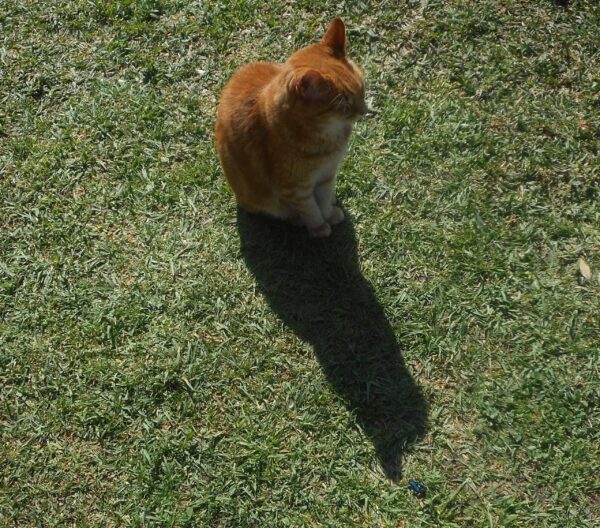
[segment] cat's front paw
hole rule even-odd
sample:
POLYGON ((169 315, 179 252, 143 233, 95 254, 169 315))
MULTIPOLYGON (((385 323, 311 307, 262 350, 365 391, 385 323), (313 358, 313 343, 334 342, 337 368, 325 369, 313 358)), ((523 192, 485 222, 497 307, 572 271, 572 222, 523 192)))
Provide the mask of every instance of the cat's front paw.
POLYGON ((331 227, 329 223, 325 222, 319 226, 315 228, 309 228, 309 233, 311 237, 326 237, 330 235, 331 233, 331 227))
POLYGON ((327 220, 329 224, 334 225, 341 223, 345 218, 345 216, 343 212, 339 207, 333 206, 332 211, 327 220))

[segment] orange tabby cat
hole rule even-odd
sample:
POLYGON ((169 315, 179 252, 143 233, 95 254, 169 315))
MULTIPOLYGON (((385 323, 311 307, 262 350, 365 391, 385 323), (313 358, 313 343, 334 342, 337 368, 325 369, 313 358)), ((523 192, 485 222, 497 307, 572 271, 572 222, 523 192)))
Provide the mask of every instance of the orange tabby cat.
POLYGON ((225 175, 234 192, 239 205, 250 211, 264 213, 305 225, 312 236, 329 236, 332 226, 345 219, 342 210, 335 206, 335 178, 338 165, 346 150, 353 123, 366 112, 363 77, 356 65, 346 57, 345 27, 341 19, 335 18, 321 41, 297 51, 284 64, 254 63, 244 66, 234 74, 222 93, 217 114, 216 131, 217 149, 225 175))

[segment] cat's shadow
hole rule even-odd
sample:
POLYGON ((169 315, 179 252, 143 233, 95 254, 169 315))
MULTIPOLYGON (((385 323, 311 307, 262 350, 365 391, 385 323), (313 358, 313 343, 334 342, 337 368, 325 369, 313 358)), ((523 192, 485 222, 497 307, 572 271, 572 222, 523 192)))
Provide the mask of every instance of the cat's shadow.
POLYGON ((405 366, 396 337, 372 288, 360 271, 355 233, 351 221, 347 220, 334 228, 331 236, 325 239, 310 239, 305 230, 260 215, 248 214, 239 208, 237 222, 244 259, 271 307, 287 326, 312 346, 326 378, 356 416, 361 427, 373 444, 382 468, 387 477, 395 481, 400 477, 403 454, 426 432, 427 406, 422 392, 405 366))

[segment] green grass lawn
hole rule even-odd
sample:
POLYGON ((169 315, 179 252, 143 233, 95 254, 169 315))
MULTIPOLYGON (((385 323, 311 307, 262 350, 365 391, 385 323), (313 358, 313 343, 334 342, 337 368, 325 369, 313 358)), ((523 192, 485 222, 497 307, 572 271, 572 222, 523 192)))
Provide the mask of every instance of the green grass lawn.
POLYGON ((600 523, 599 389, 600 293, 600 2, 575 0, 567 10, 549 0, 320 1, 1 0, 0 15, 0 526, 396 527, 593 527, 600 523), (221 174, 212 139, 218 93, 235 68, 251 60, 284 60, 292 51, 319 38, 330 19, 339 14, 347 23, 350 55, 364 68, 372 113, 357 126, 339 176, 338 195, 349 219, 324 240, 311 240, 303 230, 238 211, 221 174), (428 488, 419 498, 407 487, 412 479, 428 488))

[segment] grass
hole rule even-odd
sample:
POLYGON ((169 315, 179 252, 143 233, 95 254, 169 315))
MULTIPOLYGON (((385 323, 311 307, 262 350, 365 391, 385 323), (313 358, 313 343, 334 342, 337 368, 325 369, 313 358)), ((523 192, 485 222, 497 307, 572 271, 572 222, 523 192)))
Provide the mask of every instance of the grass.
POLYGON ((0 12, 0 523, 7 526, 271 526, 592 527, 600 520, 599 396, 600 228, 600 6, 594 0, 574 0, 567 10, 550 1, 262 2, 5 0, 0 12), (218 93, 236 66, 252 60, 280 60, 317 37, 336 14, 348 23, 351 56, 365 69, 372 114, 358 125, 339 178, 338 195, 350 219, 326 241, 309 240, 302 230, 238 212, 221 175, 213 144, 212 130, 218 93), (406 486, 410 479, 426 484, 427 494, 416 498, 406 486), (577 269, 580 257, 592 268, 591 280, 577 269))

